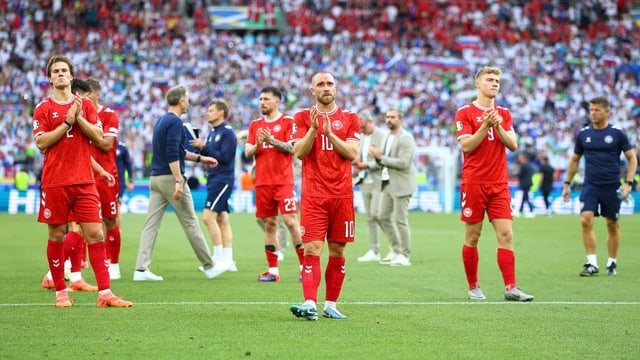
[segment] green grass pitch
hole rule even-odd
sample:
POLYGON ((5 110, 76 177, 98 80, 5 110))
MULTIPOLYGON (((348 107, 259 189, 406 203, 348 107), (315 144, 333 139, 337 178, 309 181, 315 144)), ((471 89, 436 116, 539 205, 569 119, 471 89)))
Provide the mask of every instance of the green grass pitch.
MULTIPOLYGON (((505 303, 502 283, 496 260, 496 241, 491 225, 486 220, 481 238, 479 280, 489 300, 480 303, 467 301, 465 279, 460 255, 464 231, 457 214, 411 213, 410 222, 412 233, 412 267, 392 268, 373 263, 357 263, 356 258, 368 250, 364 216, 358 215, 356 242, 347 247, 347 273, 338 308, 350 318, 346 320, 319 319, 317 323, 295 318, 289 313, 289 305, 303 301, 295 253, 289 248, 280 267, 280 283, 257 283, 257 275, 266 269, 262 234, 252 214, 230 214, 234 235, 234 256, 239 270, 208 281, 197 269, 199 264, 173 214, 165 215, 150 269, 165 277, 163 282, 133 283, 132 276, 144 215, 123 216, 121 268, 123 279, 112 282, 113 292, 135 303, 130 309, 104 309, 95 307, 96 293, 70 293, 75 306, 58 310, 53 305, 54 293, 41 289, 40 282, 46 271, 46 225, 37 223, 35 216, 0 214, 0 336, 0 359, 436 359, 636 359, 640 353, 640 215, 623 216, 620 222, 622 241, 618 259, 618 276, 609 277, 602 273, 607 257, 604 219, 595 219, 601 276, 583 279, 577 275, 585 260, 578 215, 514 219, 517 279, 520 287, 536 296, 533 303, 505 303)), ((95 283, 91 269, 82 271, 88 282, 95 283)), ((320 307, 324 296, 324 281, 319 289, 320 307)), ((386 238, 380 237, 386 249, 386 238)))

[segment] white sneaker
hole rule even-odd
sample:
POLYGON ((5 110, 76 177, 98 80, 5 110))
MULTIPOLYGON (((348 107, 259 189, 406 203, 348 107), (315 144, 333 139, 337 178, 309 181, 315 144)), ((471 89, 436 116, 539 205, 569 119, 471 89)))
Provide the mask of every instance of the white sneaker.
POLYGON ((396 256, 398 256, 399 255, 392 251, 380 261, 380 264, 387 265, 391 264, 394 260, 396 256))
POLYGON ((285 253, 281 250, 278 250, 277 253, 278 259, 277 257, 278 261, 283 261, 285 257, 284 254, 285 253))
POLYGON ((235 261, 232 261, 231 265, 227 271, 232 272, 237 272, 238 270, 238 269, 236 265, 235 261))
POLYGON ((133 281, 163 281, 163 277, 157 275, 148 270, 141 271, 136 270, 133 277, 133 281))
POLYGON ((535 218, 535 215, 537 215, 533 212, 528 212, 530 213, 525 213, 524 217, 527 218, 535 218))
POLYGON ((400 254, 396 256, 390 264, 392 266, 410 266, 411 264, 409 258, 401 254, 400 254))
POLYGON ((362 256, 357 259, 358 262, 371 262, 375 261, 378 262, 381 260, 380 255, 375 253, 373 250, 370 250, 362 256))
POLYGON ((470 300, 486 300, 486 298, 482 290, 478 287, 476 287, 468 291, 468 296, 470 300))
POLYGON ((226 272, 231 268, 234 263, 231 261, 218 261, 213 267, 207 270, 204 270, 205 277, 209 278, 207 279, 212 279, 226 272))
POLYGON ((119 269, 119 264, 113 264, 113 263, 109 265, 109 272, 110 280, 117 280, 121 278, 120 267, 119 269))

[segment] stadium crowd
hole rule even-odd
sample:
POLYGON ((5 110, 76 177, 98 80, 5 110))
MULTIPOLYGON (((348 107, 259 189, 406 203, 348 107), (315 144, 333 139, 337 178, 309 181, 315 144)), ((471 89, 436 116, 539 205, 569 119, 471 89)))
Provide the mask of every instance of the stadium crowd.
MULTIPOLYGON (((213 30, 209 23, 206 0, 141 1, 113 0, 6 0, 0 4, 0 120, 0 156, 5 177, 12 176, 17 164, 25 164, 33 176, 37 170, 40 156, 32 143, 31 121, 34 106, 50 92, 48 81, 42 70, 47 58, 56 53, 68 55, 77 66, 76 77, 96 77, 102 82, 104 103, 120 112, 121 140, 128 144, 138 177, 144 175, 150 158, 151 138, 154 121, 164 112, 164 95, 169 86, 179 83, 190 86, 192 108, 186 119, 207 133, 205 115, 207 104, 213 98, 224 98, 231 107, 230 123, 238 129, 246 129, 249 122, 259 116, 258 97, 261 88, 270 84, 283 89, 283 112, 291 114, 314 103, 307 88, 313 71, 324 68, 336 75, 342 107, 356 111, 370 110, 380 118, 392 106, 405 110, 405 126, 413 132, 418 146, 438 145, 457 149, 452 123, 456 109, 472 100, 476 93, 467 80, 483 65, 499 66, 503 71, 501 94, 497 102, 511 109, 522 148, 533 157, 547 154, 553 168, 564 169, 572 152, 575 132, 588 120, 588 100, 602 94, 612 103, 612 123, 624 128, 635 145, 640 138, 640 24, 632 18, 632 1, 618 0, 553 1, 483 0, 380 0, 376 1, 284 0, 275 2, 282 13, 279 30, 266 32, 213 30)), ((249 1, 219 1, 217 5, 249 5, 249 1)))

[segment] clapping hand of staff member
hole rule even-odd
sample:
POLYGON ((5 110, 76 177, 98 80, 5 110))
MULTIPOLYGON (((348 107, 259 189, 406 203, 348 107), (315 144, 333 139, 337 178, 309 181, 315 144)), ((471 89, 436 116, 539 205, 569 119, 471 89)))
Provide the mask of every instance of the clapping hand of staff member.
POLYGON ((371 156, 377 160, 380 160, 382 156, 382 149, 379 148, 374 145, 369 146, 368 155, 371 156))

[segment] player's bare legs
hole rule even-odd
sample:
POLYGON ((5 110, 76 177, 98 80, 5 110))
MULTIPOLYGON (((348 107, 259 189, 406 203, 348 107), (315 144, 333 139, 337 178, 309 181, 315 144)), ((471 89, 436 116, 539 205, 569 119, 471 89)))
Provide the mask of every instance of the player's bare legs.
POLYGON ((512 220, 506 219, 495 219, 491 222, 495 230, 498 244, 498 248, 513 250, 512 240, 513 238, 512 224, 512 220))
POLYGON ((607 246, 608 250, 608 254, 610 258, 617 258, 617 254, 620 242, 620 238, 619 225, 618 221, 606 218, 606 224, 608 233, 607 246))
POLYGON ((282 218, 291 236, 292 243, 297 254, 300 266, 302 269, 302 265, 304 253, 304 249, 302 243, 301 237, 300 226, 296 214, 282 214, 282 218))
MULTIPOLYGON (((585 250, 587 255, 596 254, 596 238, 595 233, 593 229, 594 217, 594 213, 591 211, 585 211, 581 213, 581 225, 583 242, 585 250)), ((597 263, 592 265, 597 266, 597 263)))
POLYGON ((213 246, 213 257, 214 267, 210 269, 207 278, 214 278, 231 269, 233 265, 233 259, 231 243, 232 243, 232 234, 227 212, 220 213, 207 209, 203 209, 203 221, 209 233, 213 246))

